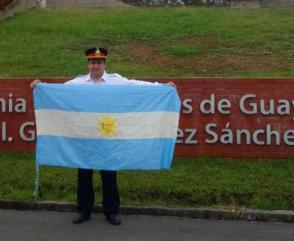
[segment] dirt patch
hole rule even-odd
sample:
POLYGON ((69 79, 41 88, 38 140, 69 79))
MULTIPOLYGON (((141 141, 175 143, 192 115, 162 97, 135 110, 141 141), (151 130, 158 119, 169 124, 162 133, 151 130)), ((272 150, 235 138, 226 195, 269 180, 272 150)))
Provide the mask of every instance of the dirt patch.
MULTIPOLYGON (((216 39, 210 38, 205 38, 201 39, 188 39, 181 41, 181 44, 194 44, 199 47, 197 53, 190 56, 182 57, 171 55, 163 51, 162 48, 165 44, 171 44, 166 42, 154 43, 149 43, 131 40, 123 49, 127 49, 128 53, 131 57, 130 61, 135 61, 150 66, 155 69, 165 69, 163 70, 174 69, 179 70, 179 72, 187 72, 187 75, 195 73, 209 72, 216 73, 239 72, 262 72, 294 69, 294 64, 293 59, 287 58, 287 53, 282 51, 274 54, 270 53, 265 53, 262 49, 250 48, 242 49, 243 53, 238 53, 238 46, 225 46, 216 39)), ((126 53, 117 53, 120 55, 126 53)))

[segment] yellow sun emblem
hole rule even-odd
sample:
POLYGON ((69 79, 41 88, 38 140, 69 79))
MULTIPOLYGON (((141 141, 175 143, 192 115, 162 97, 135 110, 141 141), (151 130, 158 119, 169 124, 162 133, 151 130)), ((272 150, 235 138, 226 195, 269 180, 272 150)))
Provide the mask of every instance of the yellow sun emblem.
POLYGON ((117 132, 117 123, 116 119, 112 116, 104 116, 100 118, 99 117, 97 126, 99 131, 102 135, 103 136, 109 137, 114 136, 117 132))

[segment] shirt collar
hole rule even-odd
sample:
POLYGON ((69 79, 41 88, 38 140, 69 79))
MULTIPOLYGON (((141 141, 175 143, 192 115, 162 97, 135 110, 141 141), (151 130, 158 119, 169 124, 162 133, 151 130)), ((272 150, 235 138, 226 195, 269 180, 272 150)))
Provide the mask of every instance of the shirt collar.
MULTIPOLYGON (((106 82, 107 80, 108 75, 105 70, 104 72, 101 78, 100 78, 102 82, 106 82)), ((91 79, 90 72, 86 77, 86 81, 89 82, 95 82, 91 79)))

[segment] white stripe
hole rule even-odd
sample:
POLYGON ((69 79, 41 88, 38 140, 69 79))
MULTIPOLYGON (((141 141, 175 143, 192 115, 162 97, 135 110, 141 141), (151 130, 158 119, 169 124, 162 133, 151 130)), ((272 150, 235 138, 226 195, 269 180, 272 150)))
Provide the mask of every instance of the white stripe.
POLYGON ((50 135, 76 138, 105 139, 110 139, 114 140, 123 139, 140 139, 163 138, 169 138, 176 139, 179 119, 179 114, 174 112, 144 112, 122 113, 100 113, 78 112, 74 112, 55 110, 46 110, 36 110, 37 135, 50 135), (98 127, 100 120, 107 115, 115 118, 117 128, 117 132, 112 136, 105 136, 98 127))

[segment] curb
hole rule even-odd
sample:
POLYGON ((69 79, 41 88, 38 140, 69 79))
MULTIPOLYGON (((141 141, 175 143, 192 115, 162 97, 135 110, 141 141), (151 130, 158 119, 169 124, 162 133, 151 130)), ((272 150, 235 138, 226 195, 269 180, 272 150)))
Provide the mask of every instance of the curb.
MULTIPOLYGON (((279 222, 294 223, 294 211, 279 210, 269 211, 250 209, 240 209, 236 210, 207 208, 175 208, 152 206, 134 206, 122 205, 120 209, 121 214, 126 215, 139 215, 162 216, 182 217, 191 218, 205 219, 228 220, 243 220, 252 221, 275 222, 279 222)), ((49 201, 22 201, 0 200, 0 208, 3 209, 29 210, 46 211, 72 212, 76 212, 76 205, 72 203, 49 201)), ((93 211, 95 213, 102 213, 102 205, 95 205, 93 211)))

